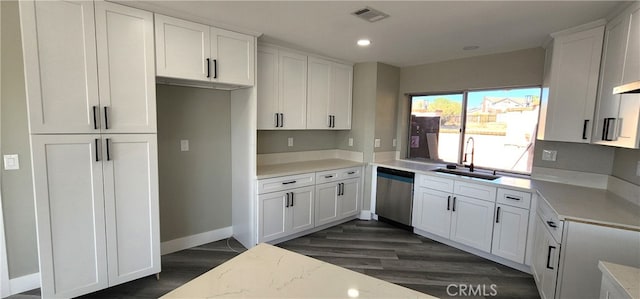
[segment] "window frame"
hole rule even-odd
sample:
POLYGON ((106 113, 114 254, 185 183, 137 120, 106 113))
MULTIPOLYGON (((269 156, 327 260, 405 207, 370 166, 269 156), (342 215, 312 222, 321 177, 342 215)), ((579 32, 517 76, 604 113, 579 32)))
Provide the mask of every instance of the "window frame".
MULTIPOLYGON (((541 85, 526 85, 522 86, 497 87, 493 88, 472 88, 461 90, 447 91, 425 92, 409 93, 405 94, 409 103, 407 125, 407 135, 405 139, 407 143, 406 150, 406 156, 408 160, 417 161, 424 161, 424 159, 410 158, 411 119, 414 97, 427 96, 452 95, 462 94, 461 124, 459 134, 459 144, 458 159, 455 163, 459 166, 464 166, 463 158, 465 151, 465 143, 466 129, 468 94, 471 92, 477 92, 497 90, 517 89, 538 88, 540 89, 539 99, 541 98, 543 86, 541 85)), ((512 170, 507 169, 491 168, 484 166, 475 166, 474 168, 478 169, 494 171, 498 172, 526 176, 531 176, 531 173, 512 170)), ((537 120, 533 134, 533 146, 535 147, 537 133, 539 124, 540 109, 539 107, 537 120)), ((428 159, 428 160, 447 163, 453 163, 442 160, 428 159)))

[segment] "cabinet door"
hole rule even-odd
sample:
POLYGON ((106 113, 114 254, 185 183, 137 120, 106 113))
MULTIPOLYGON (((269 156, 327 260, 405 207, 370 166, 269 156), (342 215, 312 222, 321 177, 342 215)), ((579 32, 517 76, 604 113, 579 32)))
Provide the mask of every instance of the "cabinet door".
POLYGON ((524 263, 529 217, 529 210, 498 204, 496 210, 496 216, 493 231, 493 238, 491 252, 493 254, 513 261, 519 263, 524 263))
POLYGON ((308 66, 307 106, 307 129, 326 129, 330 128, 329 111, 329 104, 331 96, 331 75, 332 63, 329 61, 317 58, 309 57, 308 66))
POLYGON ((113 285, 128 281, 160 272, 160 248, 159 225, 158 187, 157 144, 156 135, 149 134, 103 135, 103 154, 104 185, 109 282, 113 285))
POLYGON ((596 113, 594 130, 592 139, 594 143, 609 144, 615 137, 615 128, 618 123, 618 116, 620 96, 612 94, 613 88, 620 85, 622 81, 622 74, 628 28, 628 19, 622 18, 618 18, 606 25, 605 36, 602 59, 596 113), (604 130, 608 128, 605 123, 609 124, 609 130, 604 130))
POLYGON ((417 228, 449 239, 450 232, 451 216, 451 201, 452 197, 450 193, 443 192, 421 187, 416 189, 414 196, 414 203, 413 210, 412 225, 417 228))
POLYGON ((20 8, 25 67, 30 128, 31 133, 87 133, 98 132, 99 119, 93 114, 93 107, 99 106, 96 58, 96 49, 93 1, 20 1, 20 8))
POLYGON ((212 61, 211 70, 211 81, 221 83, 248 86, 253 86, 254 82, 254 73, 255 65, 254 61, 255 51, 255 40, 253 36, 238 33, 222 29, 211 27, 211 57, 212 61))
POLYGON ((555 38, 551 70, 551 81, 544 140, 550 140, 570 142, 589 143, 591 136, 601 54, 603 41, 604 25, 590 30, 555 38))
POLYGON ((210 59, 210 27, 205 25, 190 22, 162 15, 155 14, 156 62, 156 72, 157 76, 201 81, 208 81, 211 74, 211 62, 207 63, 207 59, 210 59))
POLYGON ((494 210, 495 203, 487 201, 475 199, 463 196, 455 195, 452 205, 452 214, 450 238, 454 241, 473 247, 486 252, 490 252, 491 248, 494 210))
POLYGON ((289 233, 294 233, 310 229, 314 227, 314 187, 307 187, 303 188, 297 189, 291 191, 290 205, 287 211, 289 213, 290 225, 287 226, 290 227, 289 233))
POLYGON ((628 148, 640 148, 640 94, 622 94, 620 100, 619 112, 617 122, 618 120, 619 131, 617 135, 616 134, 617 139, 614 145, 616 146, 628 148))
POLYGON ((341 182, 342 186, 342 194, 339 198, 340 204, 340 218, 344 218, 355 215, 359 214, 359 202, 361 197, 360 188, 360 178, 356 178, 354 179, 346 180, 341 182))
POLYGON ((261 46, 257 51, 257 80, 259 84, 257 88, 257 129, 273 129, 278 126, 277 113, 279 113, 278 70, 278 50, 274 48, 261 46))
POLYGON ((316 197, 315 218, 315 222, 316 226, 332 222, 339 219, 338 183, 333 182, 319 185, 316 185, 316 197))
POLYGON ((307 88, 307 56, 280 50, 279 53, 279 111, 283 113, 282 128, 287 129, 306 129, 306 112, 307 108, 306 104, 307 88))
POLYGON ((286 192, 275 192, 273 193, 263 194, 258 197, 259 205, 258 218, 259 216, 259 238, 258 242, 266 242, 288 235, 286 224, 286 192))
POLYGON ((624 70, 622 80, 624 84, 640 80, 640 6, 636 6, 635 10, 632 11, 629 20, 629 31, 624 64, 624 70))
POLYGON ((352 88, 353 66, 334 63, 332 68, 331 93, 331 99, 329 108, 330 114, 334 116, 334 124, 333 129, 344 130, 351 129, 352 101, 352 88))
POLYGON ((103 191, 102 161, 105 157, 99 150, 101 141, 99 135, 32 135, 34 185, 40 262, 41 288, 43 298, 70 298, 108 287, 105 235, 105 223, 103 191))
POLYGON ((153 15, 148 12, 108 2, 98 1, 96 5, 96 24, 99 89, 102 118, 102 131, 112 133, 156 133, 155 65, 153 50, 154 46, 153 15))
POLYGON ((551 299, 555 298, 556 286, 556 280, 557 276, 560 246, 554 241, 552 235, 546 230, 546 225, 540 217, 537 217, 535 228, 534 247, 534 254, 532 262, 532 270, 540 296, 544 299, 551 299))

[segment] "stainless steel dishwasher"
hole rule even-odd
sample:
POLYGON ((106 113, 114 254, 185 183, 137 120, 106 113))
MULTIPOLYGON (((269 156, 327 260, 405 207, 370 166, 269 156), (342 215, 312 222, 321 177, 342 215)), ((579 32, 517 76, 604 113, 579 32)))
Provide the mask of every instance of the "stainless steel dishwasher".
POLYGON ((376 213, 381 220, 388 220, 408 226, 411 226, 412 208, 414 173, 386 168, 378 167, 377 172, 376 203, 376 213))

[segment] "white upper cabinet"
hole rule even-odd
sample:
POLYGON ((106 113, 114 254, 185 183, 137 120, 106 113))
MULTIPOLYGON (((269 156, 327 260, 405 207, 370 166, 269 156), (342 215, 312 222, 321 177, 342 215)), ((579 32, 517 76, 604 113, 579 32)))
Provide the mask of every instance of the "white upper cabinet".
POLYGON ((308 104, 307 117, 307 129, 351 129, 352 90, 353 66, 336 63, 323 59, 309 57, 308 67, 309 71, 307 97, 308 104))
POLYGON ((210 76, 212 82, 250 86, 254 85, 254 79, 255 39, 251 36, 213 27, 211 29, 211 57, 213 65, 209 68, 214 72, 210 76))
POLYGON ((102 107, 102 132, 113 133, 156 133, 156 107, 153 42, 154 38, 152 13, 98 0, 95 9, 96 13, 97 53, 100 103, 102 107))
POLYGON ((94 9, 93 2, 83 1, 20 1, 21 23, 23 34, 24 59, 30 128, 32 134, 49 133, 92 133, 99 132, 99 115, 94 114, 94 107, 99 107, 96 56, 96 35, 94 23, 94 9))
POLYGON ((593 142, 599 144, 629 148, 640 148, 640 94, 612 94, 613 87, 639 80, 640 64, 640 36, 640 5, 636 4, 619 15, 606 25, 601 72, 596 110, 596 126, 593 133, 593 142))
POLYGON ((208 63, 210 62, 210 27, 205 25, 194 23, 162 15, 155 14, 156 56, 156 72, 157 76, 204 81, 209 81, 210 71, 208 63))
POLYGON ((550 70, 544 72, 551 77, 544 80, 550 85, 544 87, 550 89, 544 93, 541 102, 543 106, 540 117, 541 126, 538 132, 538 139, 569 142, 589 143, 591 138, 602 47, 604 30, 604 26, 599 26, 592 29, 582 31, 575 33, 560 33, 554 35, 553 48, 551 57, 550 70))
POLYGON ((162 77, 195 81, 212 82, 230 85, 245 86, 252 86, 254 82, 254 75, 255 65, 254 61, 255 45, 255 37, 187 21, 158 14, 155 14, 156 58, 157 76, 162 77))
POLYGON ((97 2, 95 8, 95 19, 93 2, 83 1, 74 2, 62 1, 23 1, 20 6, 23 31, 24 55, 31 134, 64 133, 156 133, 156 115, 153 43, 153 19, 151 13, 107 2, 97 2))
POLYGON ((307 56, 269 46, 261 46, 258 50, 258 70, 257 79, 259 83, 257 90, 258 112, 258 120, 257 125, 258 129, 305 129, 307 121, 306 115, 307 105, 307 56))

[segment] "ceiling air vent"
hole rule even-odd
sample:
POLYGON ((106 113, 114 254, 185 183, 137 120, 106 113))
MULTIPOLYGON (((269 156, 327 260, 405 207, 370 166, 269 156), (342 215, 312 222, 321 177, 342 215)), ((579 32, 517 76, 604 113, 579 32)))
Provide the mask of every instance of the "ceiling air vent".
POLYGON ((367 7, 354 11, 352 14, 356 16, 369 22, 374 22, 379 21, 388 17, 389 17, 389 15, 380 11, 377 10, 370 7, 367 7))

